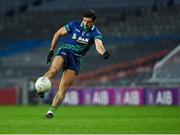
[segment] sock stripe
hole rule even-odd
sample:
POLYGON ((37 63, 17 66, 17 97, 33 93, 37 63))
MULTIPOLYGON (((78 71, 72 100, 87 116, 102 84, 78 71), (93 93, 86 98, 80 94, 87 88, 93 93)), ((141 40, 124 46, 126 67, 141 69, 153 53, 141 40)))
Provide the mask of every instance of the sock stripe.
POLYGON ((53 114, 56 110, 57 109, 53 106, 51 106, 49 110, 53 112, 53 114))

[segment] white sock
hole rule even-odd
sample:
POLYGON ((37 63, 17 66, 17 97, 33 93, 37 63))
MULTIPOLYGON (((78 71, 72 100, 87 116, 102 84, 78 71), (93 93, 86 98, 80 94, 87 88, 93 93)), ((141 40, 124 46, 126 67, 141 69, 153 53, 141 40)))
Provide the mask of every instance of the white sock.
POLYGON ((51 114, 49 113, 54 114, 51 110, 50 110, 48 110, 47 114, 51 114))

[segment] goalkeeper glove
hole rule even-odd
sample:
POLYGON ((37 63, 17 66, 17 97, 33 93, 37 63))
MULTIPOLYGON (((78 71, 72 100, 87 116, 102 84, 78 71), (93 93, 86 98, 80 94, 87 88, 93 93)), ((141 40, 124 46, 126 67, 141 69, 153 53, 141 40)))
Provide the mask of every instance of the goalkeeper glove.
POLYGON ((47 58, 47 64, 52 62, 51 61, 51 60, 54 54, 54 51, 52 50, 50 50, 48 55, 47 58))
POLYGON ((106 52, 103 53, 102 58, 104 59, 108 59, 110 57, 110 53, 106 51, 106 52))

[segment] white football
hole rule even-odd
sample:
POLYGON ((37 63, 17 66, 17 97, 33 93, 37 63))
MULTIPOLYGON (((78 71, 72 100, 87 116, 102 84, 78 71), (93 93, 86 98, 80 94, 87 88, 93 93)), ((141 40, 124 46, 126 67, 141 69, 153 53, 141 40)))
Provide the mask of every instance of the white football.
POLYGON ((35 84, 35 88, 38 93, 41 92, 46 92, 50 90, 51 88, 51 81, 46 77, 40 77, 36 80, 35 84))

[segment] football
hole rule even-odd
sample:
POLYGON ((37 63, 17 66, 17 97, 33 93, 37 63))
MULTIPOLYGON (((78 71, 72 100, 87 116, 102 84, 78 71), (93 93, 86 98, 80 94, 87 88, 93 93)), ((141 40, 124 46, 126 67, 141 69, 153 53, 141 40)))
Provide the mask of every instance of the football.
POLYGON ((46 77, 40 77, 36 80, 35 84, 35 88, 38 93, 42 92, 46 92, 50 90, 51 88, 51 81, 46 77))

